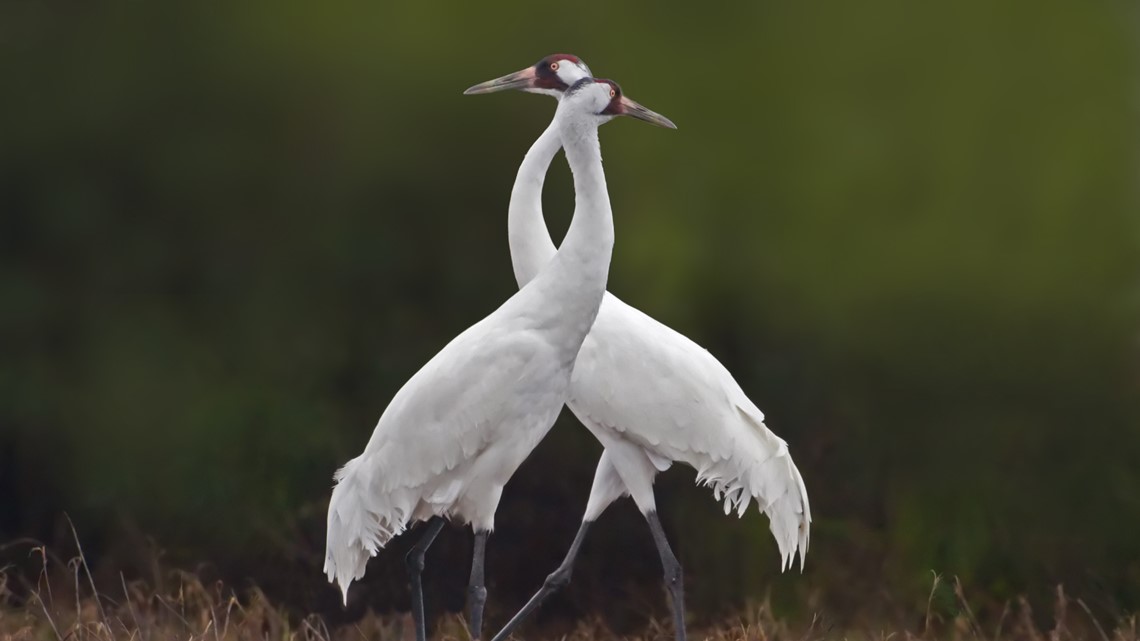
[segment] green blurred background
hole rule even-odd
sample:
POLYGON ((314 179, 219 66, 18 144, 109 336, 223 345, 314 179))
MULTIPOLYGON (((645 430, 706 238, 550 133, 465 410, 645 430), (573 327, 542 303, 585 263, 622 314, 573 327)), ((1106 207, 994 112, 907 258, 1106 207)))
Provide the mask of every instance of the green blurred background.
MULTIPOLYGON (((346 614, 320 574, 325 510, 335 468, 360 450, 391 396, 432 354, 514 292, 504 217, 515 169, 555 109, 549 98, 521 95, 463 97, 462 89, 560 51, 576 53, 633 97, 679 123, 675 133, 621 120, 601 130, 617 232, 610 291, 702 344, 725 363, 787 441, 806 480, 815 518, 806 573, 782 575, 764 516, 726 517, 685 468, 659 477, 659 504, 683 563, 694 617, 711 617, 767 595, 789 617, 821 611, 840 621, 922 612, 933 572, 961 578, 968 592, 995 603, 1022 593, 1044 600, 1058 581, 1108 615, 1140 607, 1140 188, 1140 22, 1131 2, 995 2, 511 3, 74 3, 16 0, 0 5, 3 93, 0 109, 0 539, 63 540, 62 513, 70 513, 96 565, 142 575, 154 558, 253 583, 299 608, 343 615, 407 607, 401 539, 375 561, 346 614)), ((561 558, 581 514, 600 447, 567 412, 507 488, 488 555, 492 615, 513 611, 561 558)), ((664 611, 656 553, 636 509, 627 500, 610 509, 588 540, 573 586, 543 613, 547 619, 597 613, 620 624, 664 611)), ((429 600, 437 610, 460 607, 471 536, 457 529, 444 534, 429 556, 429 600)), ((546 211, 557 238, 573 207, 569 173, 559 157, 547 182, 546 211)))

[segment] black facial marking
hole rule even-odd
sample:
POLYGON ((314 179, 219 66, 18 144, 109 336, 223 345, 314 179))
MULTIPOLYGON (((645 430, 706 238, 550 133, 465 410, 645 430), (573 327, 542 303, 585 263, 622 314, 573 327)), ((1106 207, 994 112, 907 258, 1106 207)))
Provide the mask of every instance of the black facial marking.
POLYGON ((597 80, 597 82, 608 85, 613 93, 612 97, 608 105, 601 113, 603 114, 617 116, 623 114, 623 109, 621 104, 622 92, 620 86, 615 82, 611 80, 597 80))
POLYGON ((566 95, 572 94, 578 91, 584 87, 594 82, 594 79, 587 77, 579 80, 565 90, 566 95))
POLYGON ((555 54, 544 58, 535 64, 535 70, 536 78, 534 83, 536 87, 544 89, 557 90, 561 91, 567 88, 566 84, 561 79, 553 68, 552 70, 552 65, 559 62, 559 55, 555 54))
POLYGON ((568 88, 566 84, 558 75, 556 70, 551 67, 555 64, 580 64, 580 58, 570 54, 553 54, 543 58, 535 66, 536 79, 534 85, 539 88, 564 91, 568 88))

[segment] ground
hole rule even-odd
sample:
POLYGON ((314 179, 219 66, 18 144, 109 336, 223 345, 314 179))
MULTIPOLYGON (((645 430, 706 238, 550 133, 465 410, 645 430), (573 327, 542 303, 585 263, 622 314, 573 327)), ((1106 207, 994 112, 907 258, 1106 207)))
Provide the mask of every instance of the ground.
MULTIPOLYGON (((0 641, 58 641, 83 640, 112 641, 240 641, 328 641, 356 639, 406 641, 414 638, 409 615, 378 616, 370 613, 355 622, 332 628, 318 615, 303 616, 271 603, 261 590, 253 587, 240 593, 222 584, 207 585, 191 572, 171 571, 166 592, 151 589, 142 582, 122 580, 117 591, 97 591, 82 555, 66 563, 66 572, 54 572, 43 549, 43 573, 32 581, 0 571, 0 641)), ((822 622, 822 617, 800 624, 779 620, 763 602, 716 625, 690 628, 688 639, 718 641, 809 641, 815 639, 863 639, 870 641, 933 639, 1003 641, 1140 641, 1137 616, 1126 617, 1109 625, 1094 620, 1083 601, 1070 599, 1059 587, 1051 625, 1038 624, 1024 601, 1010 604, 990 632, 982 630, 959 587, 954 587, 962 606, 960 615, 948 620, 929 613, 913 626, 895 624, 869 625, 859 629, 837 630, 822 622)), ((596 621, 586 621, 570 632, 523 631, 526 638, 584 641, 619 638, 596 621)), ((461 616, 448 616, 433 622, 432 639, 467 641, 468 636, 461 616)), ((651 641, 670 641, 674 636, 669 622, 651 620, 641 633, 623 638, 651 641)))

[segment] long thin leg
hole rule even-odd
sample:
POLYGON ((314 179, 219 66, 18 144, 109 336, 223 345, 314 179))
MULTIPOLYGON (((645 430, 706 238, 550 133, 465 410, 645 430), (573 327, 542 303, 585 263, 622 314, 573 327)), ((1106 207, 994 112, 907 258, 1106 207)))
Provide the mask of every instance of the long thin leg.
POLYGON ((540 605, 545 598, 558 589, 562 588, 570 582, 573 565, 587 530, 592 521, 584 520, 581 525, 574 539, 566 556, 560 566, 546 578, 543 585, 518 613, 496 634, 492 641, 503 641, 519 626, 526 617, 540 605))
POLYGON ((405 557, 405 561, 410 577, 411 584, 412 614, 416 629, 416 641, 426 641, 426 624, 423 599, 421 576, 424 566, 424 558, 427 550, 431 545, 441 530, 445 522, 441 516, 434 516, 428 522, 424 534, 410 550, 405 557))
POLYGON ((468 589, 469 609, 469 634, 473 640, 478 640, 481 635, 482 622, 484 606, 487 598, 487 592, 484 582, 484 564, 486 544, 489 532, 485 530, 475 532, 472 567, 468 589))
POLYGON ((649 511, 645 515, 658 550, 663 568, 665 584, 671 596, 676 641, 685 641, 686 636, 684 616, 683 574, 681 565, 670 548, 661 524, 655 511, 649 511))

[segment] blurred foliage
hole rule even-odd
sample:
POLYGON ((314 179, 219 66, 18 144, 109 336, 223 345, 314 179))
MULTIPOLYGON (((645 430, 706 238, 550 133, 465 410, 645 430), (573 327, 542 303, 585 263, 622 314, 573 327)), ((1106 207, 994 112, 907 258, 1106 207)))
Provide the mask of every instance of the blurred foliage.
MULTIPOLYGON (((181 559, 213 559, 276 589, 299 582, 298 598, 336 604, 335 592, 319 585, 324 511, 334 468, 358 451, 393 393, 431 354, 514 292, 505 232, 506 205, 518 161, 554 111, 552 100, 530 96, 463 97, 462 88, 567 50, 681 126, 675 133, 624 121, 602 129, 617 230, 610 290, 709 348, 726 364, 788 442, 807 482, 816 519, 806 575, 780 576, 764 517, 726 518, 680 468, 660 477, 660 502, 686 569, 693 610, 708 613, 768 592, 784 611, 912 608, 924 605, 933 569, 1001 598, 1061 580, 1108 611, 1140 604, 1140 412, 1136 358, 1140 255, 1140 58, 1136 7, 1129 2, 760 2, 725 5, 470 3, 73 3, 14 0, 0 5, 4 97, 0 107, 0 537, 51 536, 66 509, 108 563, 130 564, 148 535, 181 559)), ((492 600, 510 610, 557 564, 583 509, 599 447, 568 413, 508 486, 489 553, 492 600)), ((655 554, 636 510, 624 503, 611 509, 592 536, 563 607, 623 612, 663 602, 655 590, 642 600, 623 598, 659 581, 655 554)), ((368 580, 376 607, 403 607, 402 540, 373 564, 368 580)), ((466 538, 453 535, 432 556, 450 608, 462 599, 466 538)), ((561 158, 547 181, 547 213, 556 235, 567 227, 573 192, 561 158)))

